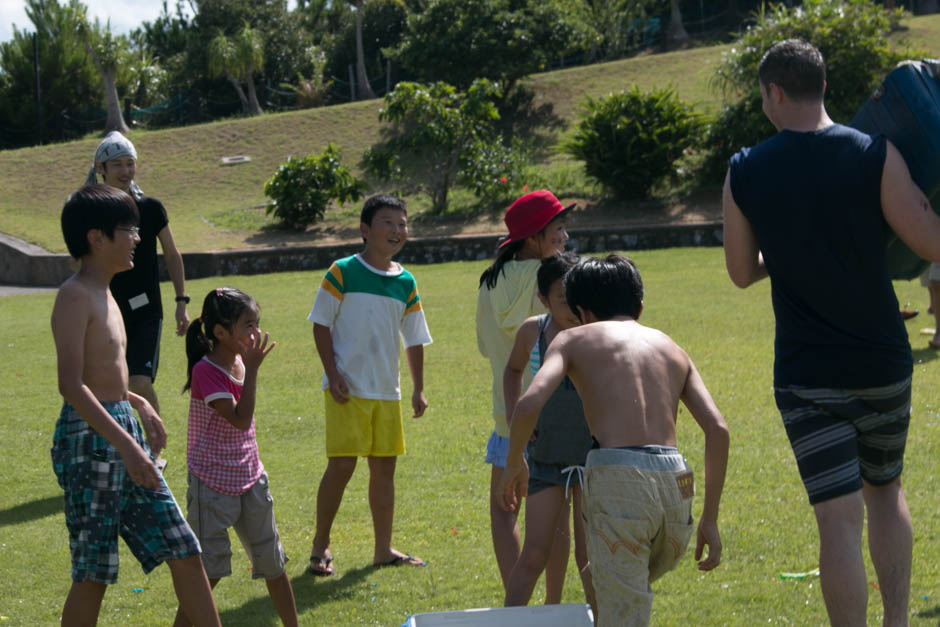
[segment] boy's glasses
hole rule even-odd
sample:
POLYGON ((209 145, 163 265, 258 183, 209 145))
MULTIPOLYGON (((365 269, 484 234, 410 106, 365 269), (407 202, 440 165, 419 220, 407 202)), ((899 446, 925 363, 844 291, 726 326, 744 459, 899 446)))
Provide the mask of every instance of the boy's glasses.
POLYGON ((134 236, 139 235, 139 231, 140 231, 139 227, 135 226, 128 227, 124 226, 116 226, 114 230, 118 230, 127 232, 134 236))

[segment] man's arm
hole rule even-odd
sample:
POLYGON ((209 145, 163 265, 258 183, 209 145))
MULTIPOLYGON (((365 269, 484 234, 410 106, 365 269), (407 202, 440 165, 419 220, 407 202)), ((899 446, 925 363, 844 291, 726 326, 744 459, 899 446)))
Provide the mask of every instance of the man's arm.
POLYGON ((160 482, 156 468, 150 458, 131 436, 111 417, 91 391, 83 382, 85 333, 90 319, 90 307, 87 294, 76 284, 65 284, 58 293, 52 316, 52 327, 57 356, 58 388, 63 397, 91 427, 117 449, 132 481, 146 488, 155 490, 159 488, 160 482))
POLYGON ((347 383, 336 367, 330 327, 314 323, 313 328, 313 335, 316 348, 329 383, 329 391, 337 403, 346 403, 349 399, 349 389, 347 383))
POLYGON ((539 370, 525 393, 517 403, 510 421, 510 444, 505 467, 502 473, 497 491, 502 494, 502 506, 509 511, 518 511, 521 497, 525 496, 528 478, 527 466, 524 457, 524 451, 538 420, 541 410, 564 379, 568 366, 565 332, 561 332, 554 340, 546 352, 545 358, 539 370))
POLYGON ((883 215, 895 234, 917 254, 925 260, 940 262, 940 217, 932 209, 929 201, 912 179, 907 166, 899 151, 890 141, 886 141, 886 154, 881 183, 880 194, 883 215))
POLYGON ((735 202, 731 191, 729 170, 724 183, 722 204, 723 210, 723 239, 727 271, 734 284, 742 289, 767 276, 766 268, 751 226, 735 202))
POLYGON ((423 361, 424 347, 421 343, 406 348, 405 351, 413 384, 412 402, 413 416, 415 418, 421 417, 424 413, 428 405, 424 392, 423 367, 423 361))
POLYGON ((720 501, 726 473, 729 450, 729 440, 728 427, 703 382, 693 363, 689 359, 689 371, 685 385, 680 397, 705 434, 705 492, 703 512, 698 527, 695 560, 701 559, 705 545, 709 547, 707 558, 699 562, 698 567, 702 570, 710 570, 716 567, 720 562, 722 547, 717 522, 720 501))
MULTIPOLYGON (((182 256, 176 245, 170 227, 168 223, 158 234, 167 270, 173 284, 175 295, 180 297, 185 295, 185 276, 182 256)), ((185 302, 177 302, 175 316, 177 327, 176 331, 179 336, 185 335, 189 325, 189 317, 185 302)))
POLYGON ((510 425, 515 406, 522 392, 522 386, 524 371, 529 362, 530 355, 538 335, 538 318, 533 317, 526 320, 519 328, 515 336, 513 347, 503 375, 503 387, 506 417, 510 425))

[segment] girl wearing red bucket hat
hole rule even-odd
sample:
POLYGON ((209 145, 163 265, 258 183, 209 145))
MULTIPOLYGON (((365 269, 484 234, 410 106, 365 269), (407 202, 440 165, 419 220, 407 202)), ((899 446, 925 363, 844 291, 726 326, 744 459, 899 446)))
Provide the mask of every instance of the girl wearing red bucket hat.
MULTIPOLYGON (((499 504, 496 489, 506 462, 509 431, 506 418, 502 379, 512 348, 516 330, 528 317, 546 312, 537 295, 536 275, 542 259, 564 250, 568 235, 565 229, 565 216, 575 205, 564 206, 550 191, 540 190, 523 195, 514 202, 507 211, 504 219, 510 234, 499 246, 499 252, 494 262, 480 277, 476 323, 478 347, 482 355, 490 360, 493 380, 492 386, 494 429, 487 446, 486 463, 491 464, 490 505, 491 528, 496 558, 504 588, 520 553, 519 531, 515 513, 506 512, 499 504)), ((567 536, 563 547, 553 550, 546 572, 546 603, 559 603, 568 553, 567 536)))

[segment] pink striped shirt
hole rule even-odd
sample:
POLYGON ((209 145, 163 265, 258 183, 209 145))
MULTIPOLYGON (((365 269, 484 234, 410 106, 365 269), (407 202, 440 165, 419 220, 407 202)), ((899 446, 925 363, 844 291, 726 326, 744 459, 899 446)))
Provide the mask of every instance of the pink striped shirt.
POLYGON ((244 493, 257 482, 264 470, 258 454, 254 417, 248 430, 238 430, 208 404, 214 400, 230 398, 237 404, 241 394, 244 381, 234 379, 228 372, 211 361, 206 356, 193 366, 189 415, 187 450, 187 463, 190 471, 209 487, 224 494, 235 495, 244 493))

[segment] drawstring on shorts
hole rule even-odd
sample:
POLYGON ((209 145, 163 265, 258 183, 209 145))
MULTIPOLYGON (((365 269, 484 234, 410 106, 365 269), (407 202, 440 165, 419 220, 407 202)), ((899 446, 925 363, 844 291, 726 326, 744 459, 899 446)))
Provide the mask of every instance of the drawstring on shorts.
POLYGON ((577 472, 579 487, 583 490, 583 472, 585 468, 583 465, 573 465, 563 468, 561 471, 562 474, 566 474, 567 476, 565 484, 565 499, 568 500, 568 491, 571 478, 574 472, 577 472))

